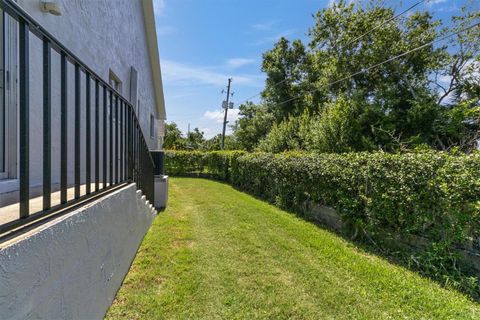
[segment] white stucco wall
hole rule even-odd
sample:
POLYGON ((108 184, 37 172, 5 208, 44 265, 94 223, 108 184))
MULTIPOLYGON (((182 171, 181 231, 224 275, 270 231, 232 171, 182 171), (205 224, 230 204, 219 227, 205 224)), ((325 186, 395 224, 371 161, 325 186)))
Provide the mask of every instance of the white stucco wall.
POLYGON ((132 184, 42 227, 38 230, 22 239, 18 239, 0 249, 0 319, 87 319, 91 320, 103 318, 128 270, 140 243, 152 222, 155 214, 151 206, 147 204, 139 191, 132 184))
MULTIPOLYGON (((61 17, 43 13, 37 0, 19 0, 18 4, 108 83, 110 70, 114 72, 122 82, 121 94, 130 101, 131 68, 134 67, 138 73, 138 100, 130 102, 137 108, 137 101, 140 100, 139 121, 150 149, 158 149, 158 140, 156 133, 152 139, 150 132, 150 114, 158 117, 147 43, 141 0, 56 0, 62 11, 61 17)), ((35 36, 30 35, 30 184, 33 187, 42 185, 42 176, 43 112, 42 107, 43 92, 42 79, 42 43, 35 36)), ((52 185, 59 184, 60 177, 60 56, 53 51, 52 56, 52 185)), ((72 184, 74 179, 74 67, 70 63, 68 69, 68 120, 68 164, 68 183, 72 184)), ((81 135, 82 165, 81 170, 82 184, 85 180, 85 116, 86 112, 85 95, 85 75, 81 73, 81 135)), ((92 103, 91 115, 94 120, 94 84, 92 80, 91 95, 92 103)), ((94 128, 92 124, 92 161, 94 157, 94 128)), ((103 112, 100 112, 100 122, 103 118, 103 112)), ((104 140, 100 129, 100 141, 104 140)), ((103 161, 101 153, 99 162, 103 161)), ((103 105, 102 97, 99 104, 103 105)), ((94 171, 92 162, 92 175, 94 171)))

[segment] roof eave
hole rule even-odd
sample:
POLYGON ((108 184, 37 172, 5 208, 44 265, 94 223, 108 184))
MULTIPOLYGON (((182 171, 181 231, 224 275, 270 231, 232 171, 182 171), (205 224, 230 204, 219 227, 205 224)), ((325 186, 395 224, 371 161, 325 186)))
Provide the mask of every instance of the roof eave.
POLYGON ((143 9, 145 28, 150 61, 155 96, 157 113, 158 118, 162 120, 166 120, 166 115, 165 104, 161 71, 159 53, 154 12, 152 0, 141 0, 143 9))

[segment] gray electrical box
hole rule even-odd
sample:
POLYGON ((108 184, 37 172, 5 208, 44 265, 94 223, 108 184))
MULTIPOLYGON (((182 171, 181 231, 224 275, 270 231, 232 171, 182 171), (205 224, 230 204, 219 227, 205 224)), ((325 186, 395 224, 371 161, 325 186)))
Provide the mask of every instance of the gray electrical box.
POLYGON ((154 206, 157 209, 163 209, 167 207, 168 197, 168 176, 164 175, 160 175, 162 176, 155 176, 154 179, 154 187, 155 191, 154 206))
POLYGON ((151 151, 152 158, 154 162, 155 167, 154 174, 154 194, 155 192, 154 201, 154 207, 157 209, 161 209, 166 208, 168 200, 168 176, 164 175, 164 163, 165 155, 164 151, 160 150, 161 151, 151 151))

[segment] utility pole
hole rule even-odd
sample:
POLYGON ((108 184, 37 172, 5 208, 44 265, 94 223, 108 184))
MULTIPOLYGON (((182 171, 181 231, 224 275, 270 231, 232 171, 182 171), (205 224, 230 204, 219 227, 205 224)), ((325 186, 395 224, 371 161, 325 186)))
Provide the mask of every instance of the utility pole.
POLYGON ((221 148, 223 151, 224 147, 224 144, 226 128, 227 120, 227 115, 229 106, 230 90, 232 80, 230 77, 228 80, 227 93, 225 109, 224 114, 223 128, 222 133, 221 148))
POLYGON ((190 140, 190 123, 188 123, 187 135, 186 139, 187 138, 186 144, 187 148, 188 149, 190 142, 189 144, 190 140))

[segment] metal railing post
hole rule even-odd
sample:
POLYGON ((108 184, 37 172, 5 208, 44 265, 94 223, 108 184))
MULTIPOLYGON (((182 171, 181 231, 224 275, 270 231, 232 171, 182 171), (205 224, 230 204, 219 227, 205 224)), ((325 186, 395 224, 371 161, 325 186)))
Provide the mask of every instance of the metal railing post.
POLYGON ((80 106, 81 100, 80 93, 81 89, 80 84, 80 67, 77 62, 75 65, 75 118, 74 122, 75 126, 75 134, 74 141, 75 139, 74 164, 74 172, 75 194, 75 199, 80 198, 80 187, 81 179, 80 175, 81 163, 80 164, 81 158, 81 135, 80 137, 81 129, 81 111, 80 106))
POLYGON ((67 69, 68 64, 65 53, 62 53, 61 58, 61 75, 60 79, 61 83, 61 142, 60 152, 61 154, 60 165, 60 184, 61 204, 65 204, 67 201, 67 185, 68 183, 67 178, 68 148, 68 138, 67 140, 68 132, 68 116, 67 112, 68 108, 67 101, 68 84, 67 69))
POLYGON ((124 102, 120 100, 120 146, 119 150, 120 154, 120 182, 124 182, 124 149, 123 151, 124 145, 124 102))
POLYGON ((20 18, 19 25, 19 70, 20 74, 19 79, 19 135, 19 157, 20 187, 19 197, 20 205, 20 218, 24 219, 29 216, 29 186, 30 182, 29 177, 29 113, 30 109, 29 92, 29 26, 26 21, 20 18))
POLYGON ((108 100, 107 95, 107 90, 106 86, 103 86, 103 128, 102 145, 103 151, 102 164, 103 184, 103 188, 104 190, 107 186, 107 165, 108 161, 107 146, 108 139, 107 128, 107 118, 108 114, 107 110, 108 106, 107 101, 108 100))
POLYGON ((99 124, 99 111, 100 113, 99 106, 99 81, 97 78, 95 81, 95 191, 99 191, 99 181, 100 177, 99 172, 99 163, 100 155, 99 157, 100 149, 99 124))
POLYGON ((46 39, 44 39, 43 44, 43 210, 48 210, 51 206, 51 43, 46 39))
POLYGON ((109 134, 109 186, 113 186, 113 163, 114 159, 113 154, 113 91, 110 91, 109 107, 110 113, 109 134))
POLYGON ((114 159, 114 170, 115 178, 114 180, 116 185, 119 181, 119 98, 117 94, 115 96, 115 135, 114 133, 115 141, 115 146, 114 150, 115 154, 114 159))
POLYGON ((85 145, 86 148, 85 157, 86 162, 85 169, 86 178, 85 176, 86 194, 90 194, 91 190, 91 130, 91 94, 90 96, 91 85, 90 76, 88 72, 86 72, 85 83, 86 87, 85 88, 85 94, 86 104, 85 102, 86 109, 85 132, 86 136, 85 145))

